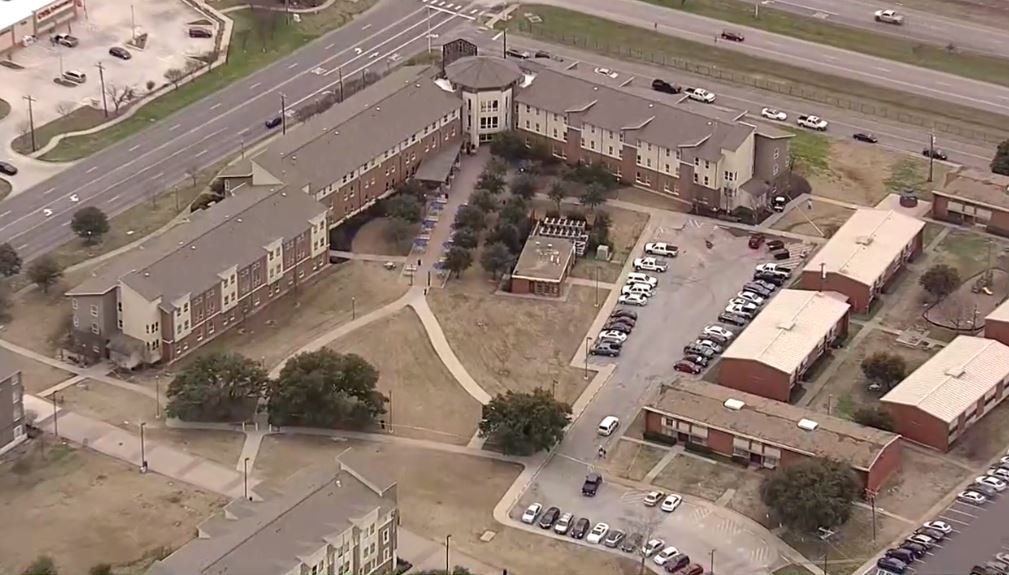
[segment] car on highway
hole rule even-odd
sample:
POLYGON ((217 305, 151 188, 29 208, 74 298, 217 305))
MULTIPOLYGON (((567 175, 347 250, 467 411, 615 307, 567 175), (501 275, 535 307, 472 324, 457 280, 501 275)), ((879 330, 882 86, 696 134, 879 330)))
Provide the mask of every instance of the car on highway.
POLYGON ((677 257, 678 253, 678 247, 664 242, 650 242, 645 244, 644 251, 646 254, 671 257, 677 257))
POLYGON ((589 355, 612 357, 619 357, 622 349, 613 343, 615 342, 599 342, 590 348, 589 355))
POLYGON ((205 39, 214 37, 212 31, 202 27, 190 27, 188 30, 188 36, 191 38, 203 38, 205 39))
POLYGON ((985 496, 978 492, 970 489, 958 493, 957 498, 959 501, 976 505, 983 505, 987 500, 985 496))
POLYGON ((936 148, 926 148, 921 151, 923 156, 941 160, 945 161, 948 160, 948 155, 943 150, 936 148))
POLYGON ((528 51, 518 49, 514 48, 510 48, 505 51, 506 57, 510 57, 520 59, 529 59, 531 55, 528 51))
POLYGON ((653 289, 657 287, 658 279, 654 276, 636 272, 628 273, 627 282, 648 284, 653 289))
POLYGON ((541 529, 551 529, 560 515, 560 508, 554 506, 547 509, 540 517, 538 524, 541 529))
POLYGON ((9 163, 5 161, 0 161, 0 173, 11 176, 18 174, 18 169, 14 165, 9 163))
POLYGON ((619 74, 611 69, 604 67, 596 67, 593 71, 597 74, 605 76, 609 78, 614 79, 618 78, 619 74))
POLYGON ((264 124, 267 129, 274 129, 282 124, 283 120, 281 116, 278 116, 267 119, 264 124))
POLYGON ((761 111, 761 115, 766 118, 773 120, 780 121, 787 121, 787 114, 780 110, 774 108, 764 107, 761 111))
POLYGON ((530 525, 535 523, 540 514, 542 510, 542 505, 539 503, 533 503, 526 509, 521 518, 522 522, 530 525))
POLYGON ((623 308, 617 308, 612 311, 610 315, 611 318, 628 318, 632 320, 637 320, 639 315, 635 311, 623 308))
POLYGON ((742 34, 736 31, 727 30, 723 30, 720 35, 723 39, 732 41, 737 42, 742 42, 746 39, 742 34))
POLYGON ((936 530, 946 534, 952 533, 953 528, 950 524, 940 520, 934 520, 923 523, 923 527, 936 530))
POLYGON ((653 558, 653 562, 660 566, 664 566, 670 559, 679 554, 677 547, 669 546, 656 553, 653 558))
POLYGON ((640 550, 643 540, 643 535, 639 533, 634 533, 626 538, 620 546, 620 550, 626 553, 634 553, 640 550))
POLYGON ((573 539, 583 539, 587 533, 591 525, 589 518, 581 517, 572 528, 570 534, 573 539))
POLYGON ((545 50, 537 50, 534 54, 534 58, 545 59, 552 59, 553 57, 551 53, 545 50))
POLYGON ((625 294, 618 297, 618 303, 624 305, 645 306, 648 302, 648 298, 640 294, 625 294))
POLYGON ((59 33, 51 37, 51 44, 71 48, 76 47, 79 43, 79 39, 67 33, 59 33))
POLYGON ((665 540, 654 538, 646 542, 641 549, 641 553, 646 557, 651 557, 657 552, 665 547, 665 540))
POLYGON ((570 530, 572 525, 574 522, 574 516, 570 513, 564 513, 553 527, 554 532, 561 535, 565 535, 570 530))
POLYGON ((976 478, 975 483, 980 485, 984 485, 993 488, 997 492, 1001 492, 1005 490, 1007 486, 1007 484, 1005 480, 989 475, 985 475, 976 478))
POLYGON ((633 265, 635 271, 649 271, 663 273, 667 270, 667 266, 665 262, 653 257, 644 257, 642 258, 638 258, 634 260, 633 265))
POLYGON ((603 546, 610 548, 617 548, 627 535, 624 531, 617 529, 613 529, 608 533, 603 541, 603 546))
POLYGON ((673 367, 676 372, 687 373, 696 375, 703 371, 703 367, 685 358, 675 363, 673 367))
POLYGON ((609 530, 608 524, 601 522, 596 524, 586 538, 587 543, 597 544, 601 542, 609 530))
POLYGON ((870 133, 866 132, 857 132, 852 135, 852 139, 859 141, 869 143, 878 143, 878 138, 874 135, 870 133))
POLYGON ((647 507, 654 507, 663 499, 664 495, 661 491, 651 491, 644 497, 643 504, 647 507))
POLYGON ((892 9, 881 9, 874 12, 874 19, 876 22, 885 23, 896 25, 902 25, 904 22, 904 16, 892 9))
POLYGON ((653 79, 651 86, 653 90, 669 94, 678 94, 683 91, 680 86, 673 84, 661 79, 653 79))
POLYGON ((748 317, 727 310, 720 313, 717 317, 718 321, 731 325, 739 327, 745 326, 750 321, 748 317))
POLYGON ((132 54, 126 49, 119 46, 115 46, 109 49, 109 54, 119 59, 124 60, 129 60, 132 58, 132 54))
POLYGON ((797 118, 797 125, 818 131, 826 131, 829 125, 827 121, 815 115, 799 115, 797 118))
POLYGON ((684 91, 690 99, 704 103, 713 103, 716 99, 716 95, 713 93, 702 88, 686 88, 684 91))
POLYGON ((682 497, 676 494, 670 494, 665 497, 660 507, 661 510, 667 512, 673 512, 679 507, 682 502, 682 497))
POLYGON ((582 496, 594 497, 597 494, 598 490, 602 483, 602 477, 599 473, 592 472, 587 475, 582 487, 582 496))

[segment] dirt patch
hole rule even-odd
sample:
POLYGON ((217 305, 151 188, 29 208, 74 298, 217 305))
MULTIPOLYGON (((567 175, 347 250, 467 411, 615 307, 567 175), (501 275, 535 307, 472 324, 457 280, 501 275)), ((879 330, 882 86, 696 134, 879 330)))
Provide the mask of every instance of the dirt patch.
MULTIPOLYGON (((411 247, 409 241, 400 246, 389 240, 387 236, 390 218, 375 218, 360 227, 353 238, 351 250, 356 253, 381 255, 404 256, 409 254, 411 247)), ((419 224, 415 227, 419 229, 419 224)))
POLYGON ((685 213, 689 213, 692 206, 687 202, 681 201, 669 196, 633 187, 625 187, 616 191, 615 198, 618 200, 636 204, 645 207, 685 213))
POLYGON ((58 392, 57 401, 63 408, 86 417, 103 421, 138 434, 138 425, 142 422, 155 422, 156 401, 152 398, 98 381, 89 379, 58 392))
POLYGON ((988 285, 992 295, 981 292, 974 293, 974 288, 984 277, 963 278, 963 282, 955 291, 944 298, 925 312, 925 317, 930 321, 952 330, 972 330, 983 324, 984 319, 1009 295, 1009 274, 1001 270, 995 269, 988 275, 991 281, 988 285))
POLYGON ((747 472, 733 488, 735 492, 727 503, 727 507, 752 519, 769 529, 776 527, 770 518, 769 512, 762 500, 760 494, 760 487, 766 474, 758 472, 747 472))
POLYGON ((5 516, 18 519, 0 523, 0 557, 4 558, 0 574, 13 575, 42 553, 52 556, 61 572, 84 573, 90 566, 100 563, 131 564, 147 558, 147 563, 191 539, 196 526, 226 502, 221 498, 154 474, 140 475, 135 467, 89 451, 68 446, 53 447, 47 442, 45 457, 41 453, 36 442, 19 449, 20 456, 0 465, 0 506, 5 516))
POLYGON ((875 405, 882 394, 878 392, 871 392, 866 389, 866 382, 860 367, 862 360, 873 353, 880 351, 892 352, 904 358, 909 374, 934 355, 934 351, 928 351, 918 348, 911 348, 897 343, 894 335, 878 330, 872 330, 856 346, 847 348, 847 354, 842 357, 835 357, 833 361, 841 361, 840 365, 830 378, 820 389, 808 405, 814 409, 840 417, 850 418, 856 409, 861 406, 875 405))
MULTIPOLYGON (((867 206, 875 206, 891 192, 898 192, 904 189, 913 189, 919 193, 928 191, 927 179, 928 165, 927 160, 863 144, 845 141, 833 141, 827 159, 829 169, 814 173, 809 179, 814 195, 867 206)), ((942 164, 934 164, 938 169, 933 175, 934 182, 942 181, 942 164)))
POLYGON ((652 482, 656 485, 661 486, 676 492, 692 495, 713 501, 717 499, 727 490, 734 487, 741 482, 746 475, 747 471, 743 469, 703 458, 690 454, 681 454, 671 460, 652 482))
POLYGON ((234 351, 261 362, 269 369, 320 335, 397 299, 407 291, 408 286, 399 282, 394 272, 383 269, 380 263, 352 261, 335 266, 308 284, 300 286, 247 320, 243 324, 215 339, 196 353, 194 357, 214 351, 234 351))
POLYGON ((228 468, 233 468, 239 460, 245 439, 245 434, 226 431, 173 429, 161 427, 152 427, 148 425, 145 432, 148 440, 188 453, 192 456, 216 462, 228 468))
POLYGON ((73 374, 23 356, 9 352, 8 356, 14 367, 22 371, 22 382, 26 393, 36 394, 72 377, 73 374))
POLYGON ((773 225, 772 229, 785 231, 815 237, 830 237, 850 216, 854 210, 830 203, 813 200, 803 205, 795 207, 773 225))
POLYGON ((585 344, 584 337, 597 311, 593 304, 594 289, 572 285, 565 301, 549 301, 493 294, 493 287, 482 281, 471 279, 464 281, 451 281, 445 289, 433 291, 428 297, 429 304, 443 329, 452 349, 476 382, 492 395, 511 390, 528 392, 538 387, 549 388, 556 381, 556 398, 570 403, 575 400, 586 384, 583 371, 567 366, 579 346, 585 344))
POLYGON ((614 474, 636 481, 642 481, 647 474, 662 458, 666 454, 666 450, 636 442, 628 441, 620 441, 615 448, 608 453, 605 466, 614 474))
POLYGON ((420 321, 413 310, 408 307, 389 318, 360 328, 328 346, 342 353, 356 353, 372 363, 380 373, 378 388, 388 397, 392 397, 391 412, 387 417, 397 435, 465 445, 475 432, 481 416, 481 405, 460 386, 436 354, 420 321))
POLYGON ((14 297, 9 313, 9 321, 0 333, 4 339, 32 351, 54 357, 59 339, 70 327, 71 312, 68 300, 61 295, 70 284, 65 281, 51 287, 48 294, 44 294, 38 289, 14 297))
POLYGON ((900 467, 886 482, 877 497, 876 502, 878 507, 913 520, 920 518, 940 499, 948 493, 971 472, 952 462, 947 456, 904 442, 900 467))

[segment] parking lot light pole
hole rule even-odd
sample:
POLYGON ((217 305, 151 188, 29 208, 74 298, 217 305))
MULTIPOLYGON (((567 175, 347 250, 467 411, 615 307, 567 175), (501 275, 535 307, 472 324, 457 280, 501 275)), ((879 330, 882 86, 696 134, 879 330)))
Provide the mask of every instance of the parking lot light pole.
POLYGON ((599 308, 599 264, 600 263, 596 262, 595 269, 595 286, 594 303, 594 307, 599 308))
POLYGON ((148 468, 145 451, 144 430, 147 422, 140 422, 140 436, 141 458, 141 473, 146 473, 148 468))
POLYGON ((589 359, 589 348, 591 340, 591 337, 586 337, 585 349, 584 372, 584 379, 589 380, 588 357, 589 359))
POLYGON ((445 557, 446 570, 446 575, 449 575, 450 571, 449 564, 450 566, 450 556, 449 554, 451 534, 446 534, 446 540, 445 544, 446 548, 445 557))
POLYGON ((243 494, 244 498, 251 501, 251 497, 249 497, 248 490, 248 464, 250 460, 250 457, 245 457, 243 461, 243 494))
POLYGON ((281 93, 280 95, 281 103, 281 110, 282 130, 282 134, 286 134, 286 98, 285 94, 281 93))
POLYGON ((59 439, 58 421, 57 404, 57 392, 53 392, 51 396, 52 405, 53 409, 53 417, 54 435, 59 439))
POLYGON ((107 99, 104 80, 104 65, 100 62, 95 65, 99 71, 101 94, 102 92, 102 98, 104 114, 105 117, 108 117, 108 110, 107 99))
POLYGON ((37 151, 33 113, 33 104, 35 101, 34 97, 30 95, 27 95, 23 97, 28 103, 29 123, 30 136, 33 152, 37 151))

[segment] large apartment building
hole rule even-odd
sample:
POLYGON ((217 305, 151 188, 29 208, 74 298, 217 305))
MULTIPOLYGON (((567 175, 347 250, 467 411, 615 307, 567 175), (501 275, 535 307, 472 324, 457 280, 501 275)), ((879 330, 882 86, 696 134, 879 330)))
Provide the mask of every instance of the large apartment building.
POLYGON ((23 386, 21 380, 21 372, 15 365, 10 354, 4 350, 0 350, 0 454, 5 453, 26 439, 27 433, 24 425, 23 386))
POLYGON ((328 264, 328 225, 326 208, 301 192, 249 186, 223 202, 191 215, 190 219, 101 268, 66 294, 70 298, 74 336, 71 351, 93 360, 105 358, 127 368, 153 363, 174 361, 213 339, 321 270, 328 264))

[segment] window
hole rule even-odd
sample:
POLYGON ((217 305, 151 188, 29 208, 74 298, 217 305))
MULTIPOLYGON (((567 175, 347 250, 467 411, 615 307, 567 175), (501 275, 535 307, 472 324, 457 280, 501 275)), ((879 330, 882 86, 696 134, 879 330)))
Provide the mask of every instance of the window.
POLYGON ((705 175, 704 178, 704 186, 709 187, 709 176, 705 175))
POLYGON ((92 323, 91 326, 91 332, 94 334, 100 334, 100 329, 98 323, 92 323))
POLYGON ((780 156, 780 149, 776 148, 773 153, 773 157, 774 159, 778 159, 780 156))
POLYGON ((72 322, 74 327, 77 328, 79 328, 79 319, 77 315, 74 315, 73 318, 72 322))
POLYGON ((390 529, 387 529, 382 532, 382 542, 384 543, 388 543, 390 539, 390 529))
POLYGON ((385 549, 383 553, 383 562, 387 562, 391 559, 391 554, 389 549, 385 549))
POLYGON ((693 181, 694 183, 698 183, 698 174, 695 172, 693 175, 693 181))
MULTIPOLYGON (((72 298, 71 302, 71 306, 73 310, 77 310, 78 308, 78 302, 76 298, 72 298)), ((121 303, 120 305, 120 311, 121 309, 121 303)))
POLYGON ((94 304, 93 304, 91 305, 90 306, 90 315, 94 317, 98 317, 98 306, 94 304))

